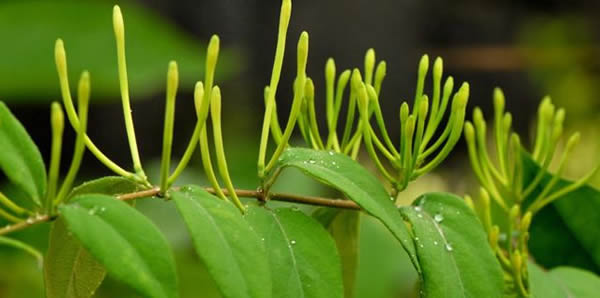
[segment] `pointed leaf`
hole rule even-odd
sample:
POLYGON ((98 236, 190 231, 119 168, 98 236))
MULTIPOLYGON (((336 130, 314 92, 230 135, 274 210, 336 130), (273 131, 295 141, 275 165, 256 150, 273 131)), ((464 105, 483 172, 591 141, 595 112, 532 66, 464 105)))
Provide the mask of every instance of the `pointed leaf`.
POLYGON ((191 234, 197 253, 220 289, 224 297, 233 298, 252 297, 256 298, 271 297, 271 279, 266 252, 262 242, 244 220, 239 210, 232 204, 214 196, 196 186, 187 186, 178 191, 174 191, 170 193, 191 234))
MULTIPOLYGON (((569 265, 600 272, 600 237, 596 231, 600 224, 600 218, 598 214, 600 210, 600 190, 587 185, 563 196, 544 208, 538 215, 534 216, 532 223, 530 245, 537 262, 545 266, 550 267, 558 265, 557 260, 568 260, 569 265), (550 255, 546 247, 566 247, 561 250, 552 250, 550 255), (568 238, 572 241, 564 241, 568 238)), ((522 154, 523 160, 525 185, 534 178, 540 168, 529 154, 522 154)), ((532 193, 529 199, 537 196, 548 183, 552 177, 551 173, 546 173, 540 184, 532 193)), ((561 178, 553 189, 559 189, 571 184, 572 182, 561 178)))
POLYGON ((336 250, 335 243, 324 228, 316 221, 299 210, 286 208, 277 209, 272 211, 258 206, 250 206, 246 218, 251 225, 264 241, 267 250, 273 281, 273 297, 299 297, 312 298, 329 297, 334 298, 343 296, 343 284, 339 257, 336 250))
POLYGON ((344 297, 354 297, 355 285, 357 276, 360 223, 360 212, 352 210, 345 210, 329 208, 319 208, 311 215, 316 219, 326 228, 334 240, 341 260, 344 285, 344 297))
POLYGON ((499 264, 488 243, 487 237, 480 222, 470 208, 466 206, 461 198, 450 194, 440 193, 430 193, 422 196, 415 201, 413 207, 401 207, 401 212, 411 224, 414 236, 414 241, 422 272, 421 297, 501 297, 503 290, 503 274, 499 264))
MULTIPOLYGON (((106 271, 81 244, 74 236, 69 234, 63 219, 59 219, 52 224, 50 232, 47 256, 44 260, 44 274, 46 294, 49 298, 56 297, 90 297, 103 281, 106 271)), ((86 182, 72 190, 69 198, 79 195, 95 193, 99 194, 114 195, 132 192, 138 190, 138 186, 130 180, 121 177, 109 176, 86 182)))
POLYGON ((59 210, 67 225, 68 229, 99 262, 104 265, 109 275, 131 287, 147 297, 177 297, 177 282, 174 258, 165 238, 158 230, 150 220, 129 205, 110 196, 98 194, 88 194, 73 198, 70 204, 61 206, 59 210))
POLYGON ((44 278, 47 298, 78 298, 91 297, 103 281, 106 271, 87 251, 73 235, 69 235, 65 224, 62 219, 58 219, 53 224, 50 231, 48 252, 44 261, 44 278))
POLYGON ((548 272, 533 263, 529 263, 529 275, 531 294, 532 298, 562 298, 566 297, 573 298, 596 298, 600 292, 600 277, 590 272, 571 267, 558 267, 548 272))
POLYGON ((0 168, 9 180, 25 192, 30 198, 34 202, 39 205, 45 194, 46 186, 46 172, 44 162, 38 149, 20 122, 14 116, 3 102, 0 100, 0 168))
POLYGON ((289 148, 282 155, 273 169, 266 179, 273 179, 283 169, 287 167, 298 168, 307 175, 342 192, 347 198, 355 202, 369 214, 379 219, 392 233, 398 240, 409 255, 418 272, 419 267, 415 252, 415 248, 407 229, 392 200, 379 180, 357 162, 342 154, 329 151, 321 151, 303 148, 289 148))

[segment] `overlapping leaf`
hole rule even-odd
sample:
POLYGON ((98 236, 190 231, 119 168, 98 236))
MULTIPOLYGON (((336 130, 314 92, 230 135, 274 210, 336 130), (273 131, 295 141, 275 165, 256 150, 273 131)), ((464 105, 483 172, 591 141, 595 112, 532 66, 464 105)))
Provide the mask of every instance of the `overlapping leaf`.
POLYGON ((261 240, 245 221, 240 212, 234 205, 210 194, 196 186, 189 186, 170 193, 191 234, 197 253, 219 287, 224 297, 231 298, 266 298, 271 297, 271 277, 266 252, 261 240))
POLYGON ((501 297, 503 290, 503 277, 501 268, 488 243, 487 237, 480 222, 472 210, 465 205, 462 199, 453 195, 444 193, 430 193, 422 196, 414 202, 414 206, 401 208, 401 212, 411 224, 416 252, 421 266, 422 274, 421 297, 501 297))
POLYGON ((329 151, 320 151, 302 148, 290 148, 284 152, 269 175, 268 179, 276 175, 283 169, 287 167, 297 168, 306 174, 325 184, 335 188, 341 192, 349 199, 354 201, 364 210, 381 221, 400 242, 409 255, 415 267, 419 270, 419 266, 415 252, 415 248, 408 231, 392 200, 379 180, 358 163, 344 155, 329 151))
POLYGON ((315 220, 299 210, 286 208, 271 210, 256 206, 250 206, 246 219, 264 242, 267 249, 273 282, 273 297, 292 297, 312 298, 329 297, 333 298, 344 297, 343 285, 340 261, 334 241, 323 227, 315 220))
POLYGON ((59 210, 67 225, 68 229, 82 244, 106 269, 109 275, 131 287, 147 297, 168 298, 177 297, 177 281, 174 258, 165 238, 158 230, 151 221, 127 204, 110 196, 98 194, 80 195, 72 199, 70 204, 61 206, 59 210))
MULTIPOLYGON (((597 227, 600 227, 600 191, 590 186, 583 186, 575 191, 568 193, 543 209, 532 221, 530 246, 533 254, 538 262, 548 267, 559 265, 556 260, 565 260, 566 264, 600 272, 600 237, 597 232, 597 227), (553 247, 551 252, 546 248, 553 247)), ((540 168, 527 154, 523 154, 523 159, 525 186, 536 175, 540 168)), ((551 173, 546 173, 540 184, 529 197, 536 197, 549 182, 552 177, 551 173)), ((554 189, 559 189, 573 183, 564 179, 560 179, 554 189)))

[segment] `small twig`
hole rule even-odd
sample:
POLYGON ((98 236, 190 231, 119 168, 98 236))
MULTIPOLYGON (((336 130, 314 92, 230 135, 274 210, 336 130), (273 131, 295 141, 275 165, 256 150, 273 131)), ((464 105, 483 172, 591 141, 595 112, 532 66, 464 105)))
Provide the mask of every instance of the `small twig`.
MULTIPOLYGON (((295 203, 328 207, 359 210, 362 208, 352 201, 346 200, 327 198, 312 196, 304 196, 282 193, 269 193, 269 199, 271 200, 295 203)), ((0 228, 0 236, 21 230, 33 225, 54 220, 58 216, 36 215, 16 224, 8 225, 0 228)), ((160 187, 154 187, 150 189, 115 196, 118 200, 127 201, 138 199, 156 197, 160 194, 160 187)), ((235 192, 239 197, 254 198, 261 201, 265 201, 265 196, 262 191, 254 190, 250 190, 236 189, 235 192)), ((210 193, 215 194, 215 189, 206 186, 205 190, 210 193)), ((223 194, 228 195, 228 190, 222 188, 223 194)))

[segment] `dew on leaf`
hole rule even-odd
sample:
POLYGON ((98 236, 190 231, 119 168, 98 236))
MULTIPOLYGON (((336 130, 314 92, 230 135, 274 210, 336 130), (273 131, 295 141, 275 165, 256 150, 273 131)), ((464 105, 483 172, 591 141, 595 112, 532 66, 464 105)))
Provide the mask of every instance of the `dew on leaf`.
POLYGON ((448 243, 445 244, 445 249, 450 252, 453 251, 453 247, 448 243))
POLYGON ((435 214, 434 219, 435 221, 439 223, 443 221, 444 219, 443 215, 439 213, 437 214, 435 214))

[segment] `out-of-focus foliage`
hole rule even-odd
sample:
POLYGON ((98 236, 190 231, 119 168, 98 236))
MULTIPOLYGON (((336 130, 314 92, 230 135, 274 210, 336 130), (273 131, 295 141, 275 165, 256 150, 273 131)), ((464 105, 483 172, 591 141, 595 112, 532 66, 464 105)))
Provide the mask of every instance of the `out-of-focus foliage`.
POLYGON ((521 45, 526 48, 527 61, 530 65, 529 72, 534 84, 546 94, 550 94, 557 105, 565 108, 571 117, 575 116, 590 119, 597 118, 600 107, 600 102, 597 95, 600 94, 600 73, 593 70, 600 65, 598 54, 600 50, 596 45, 597 41, 594 33, 596 29, 585 19, 573 17, 550 18, 539 17, 530 19, 521 30, 519 38, 521 45))
MULTIPOLYGON (((46 102, 59 99, 58 81, 53 56, 54 42, 58 37, 64 40, 67 53, 70 78, 73 84, 83 69, 90 71, 92 82, 92 95, 94 99, 116 98, 119 93, 117 70, 116 50, 111 21, 112 1, 91 0, 87 1, 63 0, 54 1, 12 0, 0 1, 0 37, 3 41, 0 50, 0 89, 0 97, 9 104, 46 102)), ((168 60, 178 60, 181 85, 191 87, 194 82, 202 78, 204 59, 204 45, 193 37, 181 31, 158 15, 138 5, 126 2, 121 4, 125 13, 127 58, 130 87, 134 99, 162 90, 168 60)), ((219 68, 223 75, 228 75, 238 62, 236 57, 225 50, 219 62, 219 68)))

